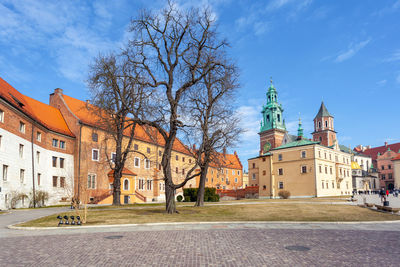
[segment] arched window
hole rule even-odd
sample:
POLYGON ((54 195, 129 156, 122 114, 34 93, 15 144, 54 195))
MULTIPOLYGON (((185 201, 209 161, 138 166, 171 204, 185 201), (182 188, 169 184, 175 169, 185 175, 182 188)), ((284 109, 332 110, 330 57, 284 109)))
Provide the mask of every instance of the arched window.
POLYGON ((267 116, 266 119, 267 117, 267 122, 271 121, 270 120, 270 118, 268 114, 267 116))
POLYGON ((130 180, 126 179, 124 181, 124 190, 129 190, 129 181, 130 180))
POLYGON ((319 121, 318 124, 318 128, 321 128, 321 121, 319 121))
POLYGON ((325 121, 325 127, 328 127, 328 121, 325 121))
POLYGON ((277 117, 279 123, 280 121, 280 114, 277 114, 277 117))
POLYGON ((322 137, 319 137, 319 141, 322 141, 322 137))

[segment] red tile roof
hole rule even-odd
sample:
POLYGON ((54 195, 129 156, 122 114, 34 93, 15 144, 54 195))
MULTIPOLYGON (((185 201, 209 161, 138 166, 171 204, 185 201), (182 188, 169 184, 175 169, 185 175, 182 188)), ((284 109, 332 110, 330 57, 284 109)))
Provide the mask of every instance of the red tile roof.
POLYGON ((400 154, 398 155, 392 159, 392 161, 399 160, 400 160, 400 154))
MULTIPOLYGON (((69 96, 63 94, 63 98, 65 102, 68 106, 71 111, 85 124, 98 127, 99 126, 96 122, 100 122, 100 116, 96 115, 93 109, 98 109, 92 105, 85 102, 69 96)), ((161 134, 154 128, 149 126, 144 126, 136 125, 135 132, 135 139, 136 139, 150 143, 157 144, 161 146, 165 145, 165 141, 161 134)), ((188 148, 177 138, 174 143, 173 150, 190 155, 191 154, 188 148)), ((126 130, 126 135, 129 135, 129 129, 126 130)))
POLYGON ((376 160, 377 158, 377 154, 380 153, 381 155, 385 153, 389 148, 394 152, 398 153, 400 149, 400 143, 396 143, 392 144, 388 144, 386 147, 385 145, 383 146, 376 147, 369 149, 368 149, 361 153, 371 156, 373 160, 376 160))
POLYGON ((14 107, 22 112, 46 128, 55 132, 74 137, 73 133, 69 129, 60 111, 57 109, 44 103, 40 102, 22 94, 10 85, 0 77, 0 97, 2 98, 14 107))
MULTIPOLYGON (((124 175, 129 175, 136 176, 138 175, 134 173, 128 169, 124 167, 122 173, 124 175)), ((114 173, 114 169, 112 169, 108 174, 109 177, 112 177, 114 173)))
POLYGON ((222 167, 227 168, 238 169, 242 170, 243 167, 235 151, 235 154, 231 154, 217 153, 217 158, 213 160, 210 164, 210 167, 218 168, 222 167))

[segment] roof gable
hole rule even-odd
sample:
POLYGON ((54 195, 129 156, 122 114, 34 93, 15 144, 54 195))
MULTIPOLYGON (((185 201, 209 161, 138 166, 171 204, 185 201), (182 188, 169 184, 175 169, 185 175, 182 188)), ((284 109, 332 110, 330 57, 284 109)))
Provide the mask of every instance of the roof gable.
POLYGON ((324 117, 330 117, 334 118, 333 117, 328 111, 325 105, 324 104, 323 100, 320 107, 320 108, 315 118, 313 119, 324 117))

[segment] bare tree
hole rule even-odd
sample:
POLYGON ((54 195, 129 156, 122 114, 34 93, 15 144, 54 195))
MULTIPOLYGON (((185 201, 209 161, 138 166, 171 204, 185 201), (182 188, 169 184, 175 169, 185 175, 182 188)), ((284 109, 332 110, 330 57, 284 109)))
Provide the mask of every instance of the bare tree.
POLYGON ((171 153, 178 134, 185 126, 182 121, 184 100, 186 95, 209 73, 219 66, 225 64, 220 59, 219 55, 224 52, 227 45, 226 41, 218 38, 214 18, 209 10, 202 10, 192 9, 185 11, 180 10, 170 1, 164 10, 154 13, 147 11, 142 11, 131 23, 130 30, 132 37, 125 52, 137 73, 139 83, 144 87, 155 89, 157 94, 152 98, 150 107, 136 120, 139 124, 146 124, 155 128, 159 131, 165 141, 163 154, 161 163, 166 187, 166 212, 171 213, 176 213, 175 198, 175 190, 182 187, 191 179, 199 175, 195 170, 197 166, 192 166, 186 174, 183 180, 176 183, 172 180, 171 163, 171 153))
POLYGON ((117 55, 111 54, 107 56, 101 55, 97 57, 90 69, 89 80, 89 86, 91 90, 92 101, 93 105, 90 105, 91 111, 95 114, 98 119, 97 124, 110 138, 111 142, 115 145, 115 158, 110 158, 107 148, 107 143, 105 147, 107 161, 113 172, 113 205, 121 205, 120 201, 121 187, 121 178, 123 169, 130 153, 137 123, 134 118, 137 117, 140 110, 145 109, 145 104, 149 96, 149 90, 145 91, 136 80, 135 72, 127 57, 123 55, 117 55))
POLYGON ((205 181, 207 176, 209 166, 212 161, 216 166, 225 164, 217 152, 233 145, 238 139, 239 135, 242 130, 239 126, 239 119, 234 114, 235 91, 238 86, 237 80, 238 76, 236 68, 233 63, 229 64, 226 63, 215 68, 213 72, 208 73, 197 86, 197 90, 193 90, 189 96, 188 107, 192 120, 195 122, 191 136, 198 136, 200 146, 197 152, 197 163, 200 168, 200 178, 197 199, 195 206, 204 206, 205 181))

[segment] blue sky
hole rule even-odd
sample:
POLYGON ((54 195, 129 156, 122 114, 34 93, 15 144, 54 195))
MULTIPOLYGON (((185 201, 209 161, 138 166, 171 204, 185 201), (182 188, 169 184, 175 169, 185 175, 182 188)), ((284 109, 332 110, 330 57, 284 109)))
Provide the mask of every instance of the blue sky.
MULTIPOLYGON (((246 169, 248 158, 257 156, 259 148, 258 134, 261 107, 266 101, 265 96, 271 75, 278 90, 278 97, 284 108, 284 116, 289 131, 295 135, 300 112, 305 134, 311 138, 312 120, 318 111, 321 101, 325 102, 329 112, 335 116, 335 126, 340 144, 355 146, 359 144, 379 146, 386 142, 400 142, 400 0, 377 1, 373 0, 345 0, 341 1, 293 0, 251 1, 218 0, 212 1, 198 0, 194 1, 176 1, 183 8, 193 6, 210 5, 217 18, 220 33, 229 40, 231 46, 230 53, 240 68, 241 82, 237 103, 237 111, 243 119, 242 127, 246 129, 239 146, 230 150, 237 150, 246 169)), ((130 19, 141 8, 161 9, 166 1, 36 1, 0 0, 0 76, 22 93, 48 103, 49 94, 57 87, 64 89, 64 93, 83 100, 89 98, 86 83, 88 65, 98 53, 118 49, 128 38, 126 31, 130 19)))

